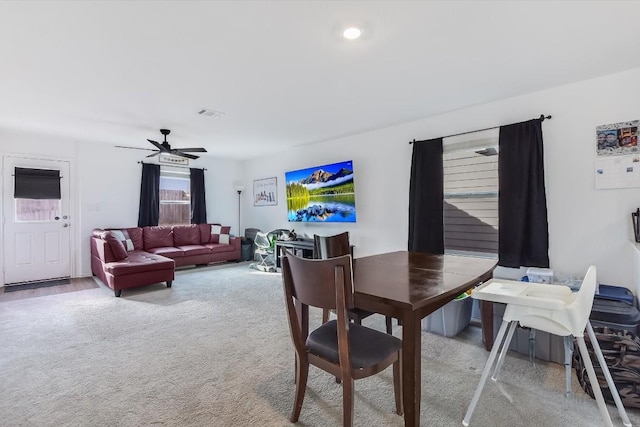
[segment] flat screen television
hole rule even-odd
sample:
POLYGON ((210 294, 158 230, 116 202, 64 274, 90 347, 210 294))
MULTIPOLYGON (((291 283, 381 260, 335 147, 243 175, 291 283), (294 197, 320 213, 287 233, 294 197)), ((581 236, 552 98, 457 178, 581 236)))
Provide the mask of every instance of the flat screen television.
POLYGON ((289 222, 356 222, 356 213, 353 165, 351 160, 293 171, 285 173, 288 218, 289 222))

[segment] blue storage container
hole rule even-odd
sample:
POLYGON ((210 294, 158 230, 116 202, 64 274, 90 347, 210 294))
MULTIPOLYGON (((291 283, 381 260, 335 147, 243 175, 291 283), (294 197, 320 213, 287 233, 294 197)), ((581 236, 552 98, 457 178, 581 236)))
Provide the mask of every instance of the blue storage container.
POLYGON ((633 293, 628 289, 623 287, 601 284, 599 284, 597 292, 595 298, 599 299, 603 299, 617 301, 622 301, 626 302, 630 305, 635 305, 635 297, 633 293))

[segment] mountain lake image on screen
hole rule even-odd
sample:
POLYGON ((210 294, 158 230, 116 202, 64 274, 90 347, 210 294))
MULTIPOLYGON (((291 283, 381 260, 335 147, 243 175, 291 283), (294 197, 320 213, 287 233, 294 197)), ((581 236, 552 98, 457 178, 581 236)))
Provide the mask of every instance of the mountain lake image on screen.
POLYGON ((342 162, 293 171, 285 172, 288 218, 289 222, 356 222, 355 190, 353 176, 353 165, 351 160, 342 162))

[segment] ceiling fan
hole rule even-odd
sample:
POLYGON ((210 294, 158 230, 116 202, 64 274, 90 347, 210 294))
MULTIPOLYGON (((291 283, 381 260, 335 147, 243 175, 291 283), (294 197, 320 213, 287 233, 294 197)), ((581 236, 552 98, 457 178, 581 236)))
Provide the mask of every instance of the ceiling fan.
MULTIPOLYGON (((146 140, 157 148, 154 153, 145 157, 151 157, 159 155, 163 153, 174 155, 191 159, 197 159, 200 157, 187 152, 208 152, 205 148, 200 147, 194 148, 171 148, 170 144, 166 140, 167 135, 171 133, 169 129, 160 129, 161 134, 164 135, 164 141, 160 143, 150 139, 146 140)), ((152 150, 143 148, 120 146, 115 146, 121 148, 130 148, 148 150, 152 150)))

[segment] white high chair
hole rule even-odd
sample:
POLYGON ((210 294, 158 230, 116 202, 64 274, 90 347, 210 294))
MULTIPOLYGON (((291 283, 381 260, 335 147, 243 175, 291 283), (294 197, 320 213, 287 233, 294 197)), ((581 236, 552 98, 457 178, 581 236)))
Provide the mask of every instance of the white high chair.
POLYGON ((491 352, 463 421, 463 426, 468 426, 498 351, 501 347, 500 355, 492 379, 496 381, 518 322, 524 327, 528 327, 565 337, 573 335, 576 339, 596 400, 600 412, 606 426, 613 426, 584 340, 585 329, 588 334, 623 423, 627 427, 631 425, 605 361, 589 320, 596 287, 596 267, 590 266, 579 291, 574 294, 568 286, 520 282, 500 279, 492 279, 474 290, 471 296, 477 299, 503 303, 507 304, 501 325, 491 352), (508 325, 510 330, 503 341, 508 325))

